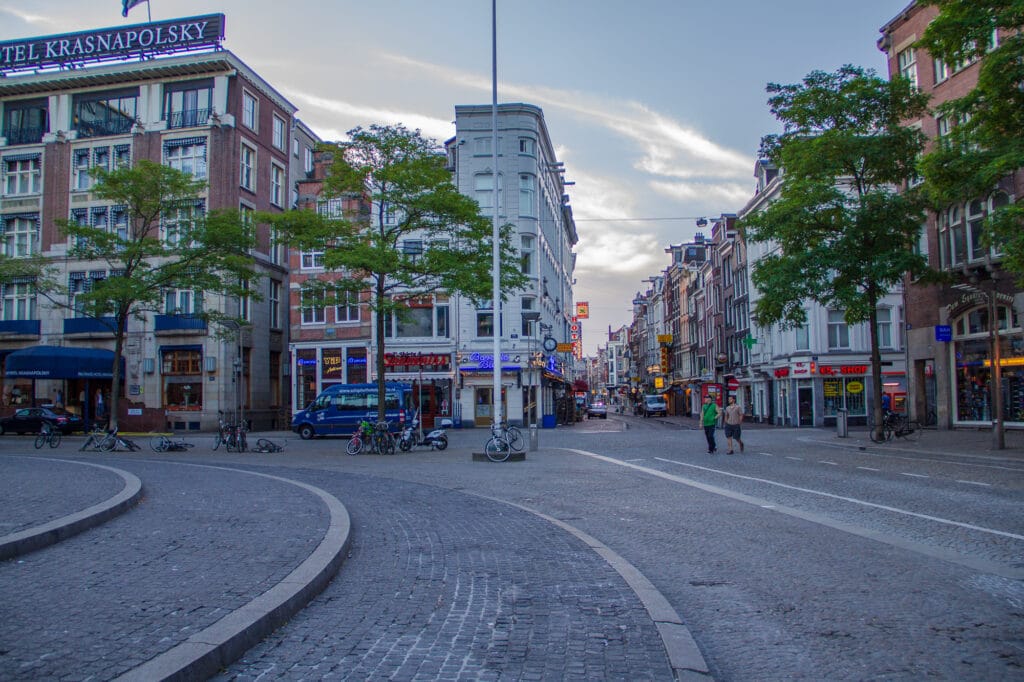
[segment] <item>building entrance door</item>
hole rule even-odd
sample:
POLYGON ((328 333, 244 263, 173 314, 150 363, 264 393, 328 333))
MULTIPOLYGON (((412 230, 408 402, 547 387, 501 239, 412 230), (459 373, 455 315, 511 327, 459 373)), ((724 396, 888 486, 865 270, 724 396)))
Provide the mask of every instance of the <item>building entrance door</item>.
POLYGON ((813 387, 800 387, 798 390, 798 407, 799 427, 814 426, 813 395, 813 387))

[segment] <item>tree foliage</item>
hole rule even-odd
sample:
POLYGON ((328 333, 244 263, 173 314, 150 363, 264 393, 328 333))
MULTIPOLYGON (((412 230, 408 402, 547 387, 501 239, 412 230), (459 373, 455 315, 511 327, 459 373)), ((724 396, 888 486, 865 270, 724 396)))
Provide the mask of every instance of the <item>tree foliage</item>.
POLYGON ((925 141, 919 131, 901 124, 924 113, 927 100, 904 79, 885 81, 872 71, 846 65, 833 73, 813 71, 799 85, 768 84, 770 109, 783 125, 783 133, 763 137, 761 153, 783 170, 783 181, 779 198, 762 211, 748 215, 740 222, 748 241, 773 243, 775 250, 755 265, 751 279, 761 294, 752 315, 759 326, 798 326, 806 323, 806 302, 810 299, 830 308, 844 310, 847 324, 869 322, 875 395, 881 392, 880 353, 877 340, 876 308, 880 299, 908 273, 916 277, 927 273, 926 259, 915 251, 924 217, 920 198, 914 193, 897 191, 910 175, 925 141))
MULTIPOLYGON (((385 324, 393 314, 401 317, 407 312, 410 299, 435 293, 462 294, 477 302, 492 298, 492 223, 474 200, 459 193, 446 166, 446 159, 436 142, 402 126, 372 125, 368 130, 358 127, 348 132, 348 141, 324 145, 320 150, 332 153, 320 200, 362 196, 374 207, 370 213, 352 216, 305 210, 271 217, 281 235, 295 248, 323 251, 324 269, 331 276, 304 284, 305 295, 317 295, 327 306, 346 295, 370 291, 368 306, 375 313, 378 375, 383 380, 385 324)), ((512 243, 511 225, 504 225, 500 231, 501 263, 516 265, 501 268, 502 298, 526 285, 512 243)), ((379 420, 384 418, 384 384, 379 380, 379 420)))
MULTIPOLYGON (((942 105, 938 111, 956 124, 953 134, 940 141, 921 163, 930 202, 937 209, 988 195, 1002 179, 1024 168, 1024 35, 1024 0, 924 0, 922 4, 937 6, 939 13, 927 28, 918 45, 951 66, 980 60, 977 86, 966 95, 942 105), (995 30, 1003 31, 993 50, 992 37, 995 30)), ((1015 202, 996 212, 986 223, 985 238, 989 244, 998 243, 1005 255, 1004 266, 1024 280, 1024 205, 1020 196, 1015 202)))
MULTIPOLYGON (((234 210, 204 214, 195 202, 204 185, 187 173, 143 159, 132 167, 94 171, 93 196, 121 207, 128 221, 122 230, 64 220, 57 223, 70 240, 69 259, 107 269, 106 278, 90 280, 90 289, 73 293, 56 278, 53 268, 39 284, 39 291, 54 303, 98 319, 113 318, 112 331, 115 339, 113 381, 110 404, 112 427, 116 427, 117 407, 120 396, 120 358, 130 319, 144 319, 145 313, 162 312, 166 290, 184 289, 198 293, 254 296, 242 285, 255 277, 250 249, 255 245, 251 229, 234 210)), ((211 306, 193 314, 213 322, 231 319, 223 311, 211 306)))

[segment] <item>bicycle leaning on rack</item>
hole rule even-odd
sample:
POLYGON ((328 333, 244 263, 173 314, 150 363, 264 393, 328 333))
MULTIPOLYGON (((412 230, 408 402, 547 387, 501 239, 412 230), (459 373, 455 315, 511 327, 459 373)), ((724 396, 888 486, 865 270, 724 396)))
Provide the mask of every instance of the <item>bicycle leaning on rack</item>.
POLYGON ((920 438, 921 426, 917 421, 911 420, 905 415, 894 412, 888 412, 884 415, 881 431, 877 430, 873 425, 869 425, 870 429, 869 434, 872 441, 878 443, 886 442, 896 438, 902 438, 908 441, 916 441, 920 438))
POLYGON ((214 439, 213 450, 217 450, 222 443, 228 452, 236 451, 239 452, 244 452, 248 450, 246 434, 248 429, 245 423, 239 424, 233 424, 221 418, 219 421, 218 431, 214 439))
POLYGON ((491 425, 491 436, 485 445, 485 454, 491 462, 503 462, 509 459, 512 453, 521 451, 523 447, 523 440, 520 432, 517 427, 510 425, 506 422, 491 425))
POLYGON ((49 422, 42 423, 40 432, 37 436, 34 443, 36 449, 42 448, 44 444, 49 444, 50 448, 55 448, 59 446, 62 436, 61 432, 53 427, 49 422))

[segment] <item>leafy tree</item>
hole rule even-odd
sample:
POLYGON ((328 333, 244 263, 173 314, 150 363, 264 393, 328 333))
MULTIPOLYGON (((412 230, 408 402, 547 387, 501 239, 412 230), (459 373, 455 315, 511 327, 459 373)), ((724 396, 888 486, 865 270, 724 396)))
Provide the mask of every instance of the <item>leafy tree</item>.
MULTIPOLYGON (((195 209, 195 199, 205 186, 189 174, 143 159, 134 166, 109 171, 95 169, 93 196, 123 207, 127 221, 123 231, 69 221, 57 221, 61 229, 70 239, 69 259, 106 265, 108 277, 92 281, 91 289, 73 294, 51 274, 40 283, 40 291, 55 303, 96 319, 111 317, 115 342, 110 403, 111 428, 116 428, 121 379, 121 357, 129 319, 144 319, 145 313, 161 312, 165 289, 186 289, 207 294, 252 295, 242 284, 255 276, 249 249, 255 244, 249 227, 236 211, 216 212, 205 215, 195 209)), ((229 319, 222 311, 206 309, 195 314, 213 323, 229 319)))
MULTIPOLYGON (((927 97, 917 92, 906 79, 882 80, 873 71, 847 65, 832 73, 813 71, 799 85, 768 84, 770 111, 783 123, 784 133, 763 137, 761 155, 777 164, 784 172, 780 197, 763 211, 747 216, 740 224, 748 241, 777 243, 778 250, 757 263, 751 277, 761 294, 752 315, 759 326, 799 326, 806 322, 805 302, 809 299, 831 308, 844 310, 847 324, 869 322, 874 395, 881 396, 881 361, 877 331, 877 303, 906 273, 918 277, 927 271, 926 259, 915 251, 923 218, 921 200, 913 192, 901 193, 897 189, 913 172, 915 160, 925 143, 920 132, 901 123, 923 114, 927 97)), ((880 400, 875 402, 875 424, 881 424, 880 400)))
MULTIPOLYGON (((1020 29, 1024 24, 1024 0, 923 0, 922 4, 937 6, 940 12, 927 28, 919 45, 951 66, 980 60, 977 85, 970 93, 940 106, 941 113, 957 123, 954 134, 937 144, 921 164, 931 202, 938 208, 984 196, 992 191, 1000 180, 1024 168, 1024 36, 1020 29), (1000 36, 998 46, 992 47, 993 31, 998 29, 1009 32, 1000 36)), ((1005 255, 1004 267, 1017 275, 1019 282, 1024 279, 1024 202, 1018 195, 1015 202, 994 213, 986 223, 985 238, 988 244, 999 244, 1005 255)))
MULTIPOLYGON (((375 315, 377 344, 376 363, 378 370, 378 420, 384 420, 385 398, 384 382, 385 324, 393 314, 401 317, 408 312, 408 300, 438 292, 466 295, 476 302, 492 298, 491 258, 492 224, 474 200, 461 194, 454 185, 443 154, 437 143, 403 127, 374 125, 367 129, 358 127, 348 132, 349 140, 321 147, 333 154, 320 198, 363 197, 373 205, 373 212, 356 216, 331 216, 313 211, 294 211, 278 216, 267 216, 294 248, 323 250, 327 278, 306 282, 303 293, 329 304, 369 290, 368 306, 375 315)), ((525 277, 516 266, 501 269, 502 297, 524 286, 525 277)), ((516 263, 509 224, 500 233, 501 262, 516 263)))

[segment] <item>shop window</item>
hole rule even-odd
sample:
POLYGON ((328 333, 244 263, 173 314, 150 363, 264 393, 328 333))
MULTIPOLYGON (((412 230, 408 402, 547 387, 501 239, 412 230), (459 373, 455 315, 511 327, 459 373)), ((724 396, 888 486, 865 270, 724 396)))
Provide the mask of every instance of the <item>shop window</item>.
POLYGON ((163 403, 166 408, 177 410, 202 410, 203 403, 202 350, 164 350, 162 357, 161 372, 164 384, 163 403))

